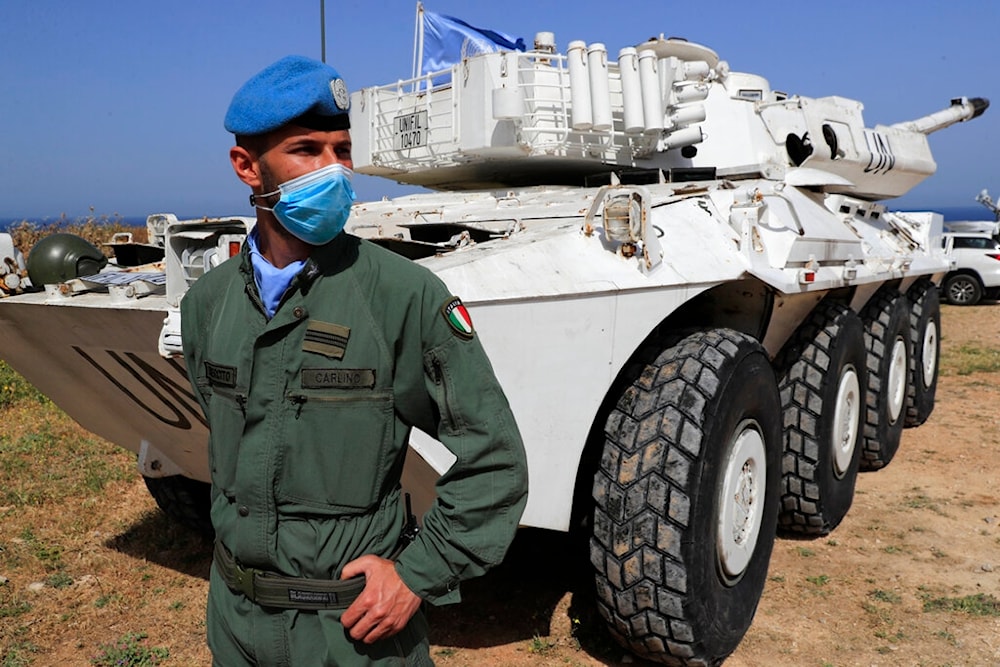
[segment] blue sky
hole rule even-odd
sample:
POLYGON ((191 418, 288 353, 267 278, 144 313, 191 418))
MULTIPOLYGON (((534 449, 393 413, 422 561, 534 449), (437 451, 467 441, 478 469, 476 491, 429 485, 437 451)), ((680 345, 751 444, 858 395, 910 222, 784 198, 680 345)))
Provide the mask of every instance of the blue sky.
MULTIPOLYGON (((289 52, 320 58, 320 0, 176 0, 169 2, 102 0, 2 0, 0 14, 0 218, 105 215, 139 216, 168 210, 183 216, 250 214, 245 187, 232 175, 227 156, 232 140, 221 125, 231 94, 252 74, 289 52)), ((661 33, 711 46, 736 71, 755 72, 768 78, 773 88, 810 97, 838 95, 863 101, 866 125, 904 121, 944 108, 953 96, 988 97, 997 105, 980 118, 944 130, 930 137, 939 172, 891 205, 900 208, 976 206, 972 198, 984 187, 1000 196, 1000 45, 1000 3, 995 0, 823 2, 804 0, 677 2, 673 0, 508 0, 492 3, 428 0, 427 9, 531 40, 537 31, 553 31, 561 52, 571 40, 606 43, 610 54, 661 33)), ((340 71, 351 90, 408 77, 412 68, 414 0, 325 0, 327 61, 340 71)), ((361 200, 405 191, 388 180, 358 176, 355 185, 361 200)))

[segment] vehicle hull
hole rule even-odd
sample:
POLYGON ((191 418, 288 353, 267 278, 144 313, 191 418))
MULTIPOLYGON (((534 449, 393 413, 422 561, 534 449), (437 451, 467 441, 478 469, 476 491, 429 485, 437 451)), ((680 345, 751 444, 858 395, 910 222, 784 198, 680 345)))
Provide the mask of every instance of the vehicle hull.
POLYGON ((182 359, 161 357, 156 344, 166 313, 166 308, 115 308, 99 302, 95 294, 75 298, 72 306, 47 303, 41 293, 5 300, 0 308, 0 326, 7 333, 2 357, 18 372, 87 430, 137 454, 144 441, 161 451, 170 451, 170 460, 188 476, 208 480, 207 426, 187 379, 182 359), (81 307, 89 299, 95 307, 81 307))

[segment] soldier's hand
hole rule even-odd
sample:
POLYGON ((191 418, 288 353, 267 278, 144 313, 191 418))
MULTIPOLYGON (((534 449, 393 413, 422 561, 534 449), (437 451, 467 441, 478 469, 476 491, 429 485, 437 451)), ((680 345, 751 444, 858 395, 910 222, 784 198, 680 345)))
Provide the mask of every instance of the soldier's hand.
POLYGON ((366 584, 361 594, 342 615, 341 622, 352 638, 370 644, 399 632, 409 621, 420 606, 421 599, 409 589, 399 576, 392 561, 372 555, 366 555, 348 563, 343 570, 341 578, 346 579, 363 574, 366 578, 366 584))

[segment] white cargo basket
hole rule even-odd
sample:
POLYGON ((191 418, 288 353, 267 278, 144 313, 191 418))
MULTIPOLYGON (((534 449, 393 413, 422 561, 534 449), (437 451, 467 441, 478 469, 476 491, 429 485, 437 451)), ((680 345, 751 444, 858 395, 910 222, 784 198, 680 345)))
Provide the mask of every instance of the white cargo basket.
MULTIPOLYGON (((357 172, 433 187, 483 187, 491 184, 487 171, 515 159, 522 170, 528 163, 558 160, 560 166, 595 171, 604 164, 628 165, 657 152, 700 142, 703 138, 698 123, 705 118, 702 102, 709 88, 697 82, 711 71, 709 62, 660 58, 654 49, 623 49, 618 62, 609 61, 604 45, 572 42, 568 54, 498 52, 471 56, 449 70, 353 93, 351 110, 354 165, 357 172), (448 83, 434 86, 431 82, 451 77, 448 83), (491 164, 479 179, 485 161, 491 164)), ((700 47, 713 66, 718 62, 714 52, 700 47)))

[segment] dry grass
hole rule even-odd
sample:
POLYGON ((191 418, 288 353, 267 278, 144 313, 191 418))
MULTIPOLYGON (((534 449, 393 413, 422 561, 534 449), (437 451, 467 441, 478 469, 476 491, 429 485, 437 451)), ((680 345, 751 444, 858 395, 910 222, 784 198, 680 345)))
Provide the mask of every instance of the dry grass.
POLYGON ((0 666, 23 667, 30 665, 153 665, 150 660, 169 653, 173 665, 208 664, 203 643, 204 594, 210 550, 200 537, 170 523, 155 507, 135 469, 133 455, 86 432, 50 402, 25 395, 0 411, 3 427, 0 439, 0 582, 0 666), (123 661, 101 662, 114 655, 123 661))
MULTIPOLYGON (((854 506, 842 525, 826 539, 777 541, 766 590, 750 632, 726 665, 733 667, 825 665, 1000 665, 1000 619, 996 616, 1000 594, 1000 519, 997 508, 1000 386, 995 371, 959 373, 962 346, 1000 349, 1000 305, 943 309, 943 366, 948 372, 942 379, 937 410, 925 426, 906 430, 899 455, 886 470, 861 476, 854 506)), ((211 663, 204 641, 204 609, 211 549, 199 536, 166 520, 146 491, 131 454, 90 435, 10 371, 0 370, 0 511, 0 667, 103 664, 185 666, 211 663)), ((585 586, 570 567, 579 548, 559 534, 524 531, 510 557, 498 570, 463 587, 463 605, 431 610, 432 654, 439 667, 571 665, 588 666, 624 664, 624 652, 608 642, 585 586)))
POLYGON ((25 220, 12 224, 7 231, 11 234, 14 244, 27 258, 31 249, 41 238, 57 232, 71 233, 82 237, 102 250, 106 255, 111 256, 111 250, 101 244, 110 241, 114 234, 127 232, 133 234, 133 242, 146 244, 148 237, 146 226, 137 227, 130 225, 120 216, 92 216, 70 219, 65 216, 54 222, 43 224, 25 220))

